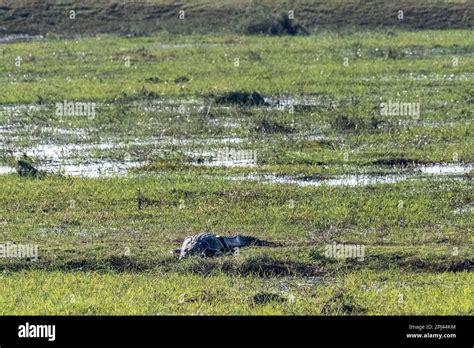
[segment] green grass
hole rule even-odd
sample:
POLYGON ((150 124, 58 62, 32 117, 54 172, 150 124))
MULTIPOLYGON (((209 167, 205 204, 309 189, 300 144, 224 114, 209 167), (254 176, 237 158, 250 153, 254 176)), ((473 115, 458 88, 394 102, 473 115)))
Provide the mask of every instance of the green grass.
POLYGON ((168 315, 172 314, 205 315, 292 315, 296 314, 313 315, 329 314, 336 315, 410 315, 427 315, 435 313, 442 315, 472 315, 472 273, 451 274, 447 273, 425 275, 413 273, 390 271, 373 272, 367 271, 355 272, 346 277, 337 277, 328 283, 323 279, 317 279, 311 282, 296 278, 285 279, 266 279, 251 277, 231 277, 220 275, 205 278, 193 275, 161 274, 152 273, 130 274, 39 272, 21 272, 8 276, 0 275, 1 304, 0 314, 31 315, 120 315, 168 315), (265 294, 279 295, 271 297, 265 294))
MULTIPOLYGON (((41 99, 47 101, 78 100, 92 100, 101 101, 122 95, 140 99, 150 93, 165 97, 205 95, 241 90, 257 91, 266 95, 288 94, 292 95, 321 93, 337 98, 361 97, 367 102, 380 103, 380 96, 389 99, 405 98, 422 103, 422 109, 427 110, 430 104, 448 102, 464 97, 469 98, 471 86, 468 77, 449 81, 443 75, 470 75, 474 57, 470 54, 474 41, 467 30, 448 31, 400 32, 390 35, 379 32, 359 33, 343 36, 332 33, 325 33, 308 37, 285 37, 218 35, 175 36, 162 34, 156 36, 127 39, 107 36, 74 40, 50 41, 46 43, 15 43, 2 48, 1 67, 3 88, 0 94, 1 103, 31 103, 41 99), (161 44, 175 45, 189 43, 198 47, 184 48, 161 48, 161 44), (422 79, 416 83, 407 78, 411 72, 414 76, 428 75, 436 80, 422 79), (402 55, 394 60, 385 56, 390 50, 402 55), (174 83, 175 78, 186 76, 191 80, 186 83, 174 83), (23 58, 21 67, 15 66, 15 59, 18 55, 23 58), (157 83, 146 82, 150 77, 157 77, 162 81, 157 83), (458 67, 452 65, 453 56, 460 58, 458 67), (130 68, 125 65, 124 57, 130 57, 130 68), (349 66, 344 66, 344 57, 349 59, 349 66), (206 44, 221 44, 222 46, 206 47, 206 44), (239 65, 235 66, 235 58, 239 58, 239 65), (437 88, 426 88, 435 84, 437 88)), ((455 106, 466 109, 467 104, 462 103, 455 106)))
POLYGON ((323 32, 310 36, 282 37, 223 35, 161 35, 128 38, 105 35, 95 38, 7 44, 0 49, 0 104, 43 103, 38 109, 0 110, 0 164, 15 165, 17 158, 11 151, 28 152, 38 164, 50 159, 36 157, 31 150, 49 143, 64 147, 74 143, 89 146, 96 143, 122 144, 111 148, 80 149, 70 155, 72 162, 140 160, 145 164, 124 177, 78 178, 50 174, 37 179, 10 174, 0 176, 0 214, 1 240, 39 245, 39 260, 0 257, 0 314, 442 314, 472 315, 472 270, 474 257, 472 173, 441 176, 415 174, 417 167, 411 163, 473 163, 472 76, 474 38, 467 29, 442 31, 394 32, 375 31, 346 34, 323 32), (279 242, 279 247, 242 249, 239 255, 210 259, 179 260, 168 251, 179 246, 185 236, 207 230, 223 235, 241 233, 279 242), (398 183, 355 187, 339 186, 316 187, 229 180, 228 176, 269 173, 295 175, 325 180, 341 174, 414 175, 398 183), (317 102, 313 106, 295 105, 294 112, 268 107, 217 106, 215 98, 229 91, 256 91, 268 97, 311 97, 317 102), (214 151, 228 148, 257 150, 257 167, 195 167, 191 152, 214 151), (56 116, 54 102, 65 100, 98 102, 96 117, 56 116), (335 260, 324 255, 325 246, 334 242, 365 246, 365 260, 335 260), (420 102, 421 117, 380 115, 381 101, 420 102), (138 188, 151 203, 138 210, 135 196, 138 188), (160 44, 198 44, 188 48, 162 48, 160 44), (241 143, 214 143, 222 138, 240 138, 241 143), (19 68, 13 64, 17 55, 25 58, 19 68), (262 125, 272 125, 270 132, 261 132, 262 125), (125 56, 131 57, 131 67, 124 66, 125 56), (453 57, 459 58, 459 66, 452 66, 453 57), (174 82, 185 75, 189 82, 174 82), (342 65, 344 57, 349 57, 349 66, 342 65), (155 142, 165 136, 169 141, 155 142))
POLYGON ((471 214, 455 214, 453 210, 467 206, 473 201, 470 181, 460 181, 448 178, 439 180, 412 180, 395 184, 353 188, 341 187, 314 187, 298 188, 292 185, 263 185, 259 183, 245 182, 240 183, 203 173, 188 171, 135 178, 89 179, 69 178, 24 179, 12 175, 0 177, 2 184, 1 198, 3 205, 2 220, 6 227, 14 227, 8 234, 21 230, 28 231, 28 238, 40 227, 47 228, 62 227, 65 231, 106 227, 128 228, 149 234, 164 237, 172 233, 179 239, 191 230, 210 229, 220 233, 237 231, 271 237, 294 240, 305 239, 308 233, 322 233, 331 228, 345 232, 351 231, 355 234, 366 232, 365 241, 382 233, 390 233, 393 242, 401 242, 411 231, 410 245, 417 240, 421 242, 424 232, 436 241, 435 235, 440 232, 447 235, 453 234, 453 241, 467 242, 469 234, 460 232, 455 228, 469 228, 471 214), (137 209, 135 195, 138 188, 154 203, 141 210, 137 209), (296 205, 294 209, 289 206, 290 200, 296 205), (376 232, 371 238, 369 229, 376 232))
POLYGON ((472 214, 454 214, 454 209, 465 206, 473 197, 469 184, 449 179, 443 182, 415 181, 386 186, 356 188, 349 191, 342 187, 328 187, 297 189, 287 185, 278 186, 233 182, 206 178, 196 173, 185 177, 180 173, 137 179, 110 179, 48 178, 27 180, 10 175, 0 177, 3 189, 1 199, 6 204, 1 222, 5 229, 4 239, 17 243, 38 244, 40 258, 35 261, 23 259, 1 259, 0 264, 4 271, 3 313, 74 314, 386 314, 466 314, 473 310, 470 289, 474 242, 469 231, 472 226, 472 214), (169 253, 185 236, 203 230, 211 230, 220 234, 243 233, 281 242, 282 247, 243 249, 239 255, 207 260, 195 259, 180 261, 169 253), (253 295, 268 292, 288 296, 277 289, 279 283, 311 282, 312 276, 322 283, 309 288, 294 285, 290 293, 299 300, 295 303, 282 302, 254 305, 253 295), (324 247, 333 242, 362 245, 366 248, 364 261, 331 259, 324 256, 324 247), (139 188, 156 202, 137 211, 134 193, 139 188), (68 303, 70 293, 78 295, 77 303, 68 303), (182 295, 191 297, 184 304, 176 302, 182 295), (403 293, 405 303, 398 303, 398 293, 403 293), (447 301, 438 301, 442 293, 447 301), (31 288, 41 289, 32 293, 31 288))
MULTIPOLYGON (((88 39, 10 44, 3 49, 0 81, 4 87, 0 92, 1 104, 45 102, 43 109, 0 114, 3 123, 32 126, 35 130, 19 128, 19 134, 31 134, 61 142, 71 142, 71 135, 53 135, 41 131, 41 127, 74 129, 80 128, 89 133, 88 138, 77 137, 80 142, 91 142, 120 137, 122 141, 163 135, 181 138, 246 137, 260 153, 260 164, 306 167, 306 172, 318 164, 343 164, 366 165, 381 159, 401 158, 422 162, 473 162, 472 113, 469 109, 472 92, 472 50, 474 42, 466 30, 447 31, 397 32, 395 36, 379 32, 359 33, 343 36, 327 33, 309 37, 218 36, 214 35, 175 36, 162 34, 158 36, 128 39, 106 36, 99 39, 88 39), (267 96, 312 95, 318 105, 311 107, 295 106, 294 112, 261 109, 221 108, 212 101, 214 96, 237 90, 257 91, 267 96), (60 117, 55 114, 55 102, 74 101, 94 101, 98 103, 96 117, 60 117), (421 117, 380 115, 380 102, 396 101, 420 103, 421 117), (262 134, 256 129, 266 119, 286 129, 284 133, 262 134), (216 47, 160 48, 160 43, 223 44, 216 47), (151 98, 161 100, 163 104, 150 110, 145 108, 151 98), (304 134, 320 134, 323 140, 307 140, 304 134), (125 55, 132 57, 132 65, 127 69, 122 59, 125 55), (17 55, 26 58, 20 67, 13 65, 17 55), (184 83, 174 83, 175 78, 186 76, 191 80, 184 83), (386 58, 388 51, 399 52, 400 57, 386 58), (237 128, 224 127, 227 121, 237 122, 237 128), (146 82, 152 77, 159 77, 159 83, 146 82), (459 66, 452 66, 453 57, 459 58, 459 66), (343 57, 349 57, 349 66, 343 66, 343 57), (178 112, 180 105, 186 105, 183 114, 178 112), (240 65, 234 66, 236 56, 240 65)), ((24 145, 36 142, 31 136, 12 139, 13 144, 24 145)), ((123 150, 105 155, 114 158, 123 156, 123 150)), ((152 160, 150 147, 140 155, 152 160)), ((175 147, 163 146, 163 151, 177 151, 175 147)), ((133 154, 134 147, 130 145, 128 152, 133 154)))

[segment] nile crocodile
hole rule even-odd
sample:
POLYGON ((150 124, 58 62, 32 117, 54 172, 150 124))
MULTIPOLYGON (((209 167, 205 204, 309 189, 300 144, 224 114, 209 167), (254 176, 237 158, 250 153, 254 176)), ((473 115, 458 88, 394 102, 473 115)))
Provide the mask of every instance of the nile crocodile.
POLYGON ((210 233, 202 233, 187 237, 182 244, 181 248, 173 250, 173 252, 180 255, 180 258, 185 258, 194 255, 205 257, 219 256, 228 253, 232 253, 239 248, 249 246, 272 246, 274 243, 258 239, 254 237, 237 235, 229 237, 221 236, 210 233))

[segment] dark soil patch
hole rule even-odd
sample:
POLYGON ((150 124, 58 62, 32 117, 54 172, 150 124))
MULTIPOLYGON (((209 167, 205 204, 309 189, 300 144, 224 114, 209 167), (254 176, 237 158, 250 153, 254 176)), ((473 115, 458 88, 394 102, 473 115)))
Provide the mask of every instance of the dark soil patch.
POLYGON ((331 121, 331 127, 337 130, 343 131, 354 130, 358 128, 360 121, 349 117, 345 115, 338 115, 337 117, 332 120, 331 121))
POLYGON ((262 133, 292 133, 294 130, 290 127, 273 120, 264 118, 258 122, 254 128, 254 131, 262 133))
POLYGON ((290 19, 289 14, 282 14, 279 16, 274 15, 270 16, 267 14, 272 13, 272 9, 269 6, 259 7, 259 10, 252 9, 252 12, 257 13, 258 18, 257 19, 253 16, 249 16, 249 20, 248 23, 243 24, 243 31, 247 34, 257 34, 280 35, 296 35, 300 34, 307 35, 309 32, 294 19, 290 19))
POLYGON ((430 272, 434 273, 445 272, 457 272, 470 271, 474 270, 474 259, 465 259, 458 257, 450 256, 440 257, 430 257, 422 258, 414 254, 399 255, 389 254, 383 254, 367 256, 363 262, 353 258, 343 259, 335 259, 327 258, 316 253, 311 254, 313 260, 320 262, 324 268, 339 267, 339 269, 351 269, 349 270, 369 268, 367 269, 381 270, 393 268, 399 270, 403 270, 415 272, 430 272))
POLYGON ((160 83, 163 81, 158 77, 150 77, 145 79, 145 82, 150 83, 157 84, 155 83, 160 83))
POLYGON ((278 294, 274 293, 266 292, 259 292, 254 295, 252 299, 254 304, 259 305, 264 305, 270 303, 283 303, 287 301, 286 298, 283 297, 278 294))
POLYGON ((404 158, 391 158, 389 159, 382 159, 376 160, 372 162, 373 165, 382 166, 400 166, 404 167, 418 165, 423 164, 427 164, 430 162, 419 160, 410 159, 404 158))
POLYGON ((338 289, 332 297, 326 302, 321 310, 322 314, 329 315, 342 315, 340 314, 349 315, 362 315, 367 313, 367 308, 359 305, 351 294, 346 293, 344 289, 338 289))
POLYGON ((222 272, 228 274, 233 274, 245 276, 252 275, 266 278, 288 276, 319 276, 325 273, 322 269, 314 265, 302 263, 291 260, 279 260, 271 258, 267 256, 250 257, 240 262, 237 262, 231 258, 219 259, 220 258, 191 260, 185 264, 182 264, 184 271, 195 273, 201 275, 208 275, 217 272, 222 272))
POLYGON ((215 98, 215 102, 218 104, 230 104, 244 106, 262 106, 266 105, 265 101, 262 95, 257 92, 245 92, 238 91, 234 92, 230 92, 222 95, 215 98))
POLYGON ((23 155, 17 162, 17 172, 20 176, 25 177, 32 177, 36 178, 43 177, 47 174, 39 170, 34 166, 34 162, 25 154, 23 154, 23 155))
POLYGON ((59 255, 51 255, 47 254, 35 260, 21 259, 8 259, 0 260, 0 271, 6 271, 39 270, 72 272, 76 271, 119 272, 142 272, 155 270, 165 272, 192 273, 202 275, 209 275, 220 273, 245 276, 252 275, 265 278, 295 276, 304 277, 321 276, 333 273, 343 273, 361 269, 385 270, 393 269, 416 272, 472 272, 474 268, 474 259, 451 256, 428 256, 424 258, 414 254, 389 254, 367 255, 363 262, 356 259, 341 259, 327 258, 319 252, 310 252, 310 261, 300 261, 286 257, 280 258, 266 254, 253 255, 249 253, 245 258, 231 256, 208 258, 194 257, 180 261, 175 255, 162 253, 151 257, 150 253, 130 256, 120 255, 105 256, 73 253, 70 250, 59 255))
POLYGON ((135 257, 117 255, 105 257, 74 256, 69 253, 60 257, 46 257, 33 261, 24 259, 10 260, 0 263, 0 271, 40 270, 73 272, 78 271, 88 272, 92 271, 96 272, 141 272, 155 270, 160 270, 164 272, 192 273, 202 275, 211 275, 219 272, 236 275, 253 275, 263 277, 296 276, 320 276, 326 273, 318 266, 290 260, 279 260, 264 256, 249 257, 242 261, 235 260, 234 256, 210 258, 201 258, 197 257, 184 260, 180 260, 174 255, 161 255, 155 258, 145 256, 135 257))
POLYGON ((190 79, 189 78, 185 76, 182 76, 177 78, 173 81, 178 84, 179 83, 185 83, 190 81, 190 79))
MULTIPOLYGON (((300 180, 307 181, 323 180, 328 179, 328 176, 316 173, 314 173, 310 175, 305 175, 297 178, 300 180)), ((320 163, 322 164, 318 164, 318 165, 322 165, 325 163, 320 163)))

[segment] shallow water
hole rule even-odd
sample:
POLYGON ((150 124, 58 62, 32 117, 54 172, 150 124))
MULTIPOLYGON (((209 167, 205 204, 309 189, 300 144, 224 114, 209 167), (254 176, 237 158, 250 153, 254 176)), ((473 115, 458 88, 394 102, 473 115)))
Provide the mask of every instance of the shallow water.
POLYGON ((367 82, 376 81, 384 81, 384 82, 405 80, 414 81, 466 81, 474 79, 474 73, 465 72, 467 73, 447 74, 440 74, 436 73, 424 74, 415 73, 395 75, 378 75, 366 76, 358 78, 358 80, 367 82))
POLYGON ((421 173, 435 175, 463 174, 468 173, 474 169, 474 164, 470 163, 466 164, 437 164, 423 165, 415 168, 421 172, 421 173))
MULTIPOLYGON (((23 153, 34 158, 40 169, 55 172, 59 170, 67 174, 88 176, 117 175, 126 175, 129 168, 145 163, 145 158, 154 158, 169 149, 183 153, 190 157, 190 163, 197 166, 222 166, 226 167, 257 166, 257 156, 222 156, 218 151, 226 151, 233 145, 249 144, 250 138, 239 137, 179 138, 168 136, 157 136, 126 139, 115 136, 98 137, 98 132, 92 129, 55 128, 32 125, 24 125, 19 122, 0 126, 0 156, 22 157, 23 153), (206 147, 206 153, 196 151, 206 147)), ((376 175, 369 174, 349 175, 324 179, 308 179, 271 174, 248 176, 246 180, 257 180, 267 182, 294 184, 302 186, 335 185, 356 186, 399 182, 415 175, 445 175, 465 173, 472 170, 472 164, 433 164, 431 165, 405 168, 398 174, 376 175)), ((289 108, 296 105, 324 105, 331 101, 331 95, 276 96, 264 98, 271 108, 289 108)), ((176 107, 176 103, 186 108, 191 107, 208 108, 207 101, 197 98, 191 98, 180 100, 150 100, 145 102, 139 101, 131 103, 152 111, 163 106, 176 107)), ((0 112, 10 113, 15 121, 14 113, 44 109, 46 105, 19 104, 21 105, 0 105, 0 112)), ((309 141, 339 140, 324 136, 321 132, 321 127, 314 127, 311 131, 290 135, 292 138, 309 141)), ((239 120, 226 118, 209 121, 232 129, 240 126, 239 120)), ((10 173, 16 169, 3 165, 0 170, 0 174, 10 173)), ((417 120, 423 127, 428 125, 417 120)))
POLYGON ((45 105, 33 104, 3 104, 1 105, 0 106, 0 113, 4 113, 6 114, 13 115, 17 113, 28 111, 33 111, 40 110, 45 108, 45 105))
POLYGON ((34 157, 40 160, 48 160, 57 161, 67 159, 86 152, 89 152, 93 150, 104 150, 113 149, 122 145, 122 144, 103 143, 91 144, 56 144, 53 143, 49 144, 39 144, 29 147, 20 148, 11 152, 14 157, 19 157, 25 154, 30 157, 34 157))
POLYGON ((296 106, 327 106, 334 102, 334 98, 330 95, 311 95, 307 95, 293 96, 274 96, 264 97, 265 102, 271 107, 279 109, 284 110, 290 109, 296 106))
POLYGON ((282 176, 274 174, 267 174, 257 175, 251 174, 251 175, 228 177, 232 180, 243 181, 258 181, 263 183, 278 184, 290 184, 303 187, 312 186, 366 186, 378 184, 386 184, 399 182, 407 179, 407 175, 388 175, 384 176, 380 175, 371 175, 367 174, 353 175, 343 175, 338 177, 326 179, 305 179, 288 176, 282 176))
MULTIPOLYGON (((11 140, 21 141, 26 135, 13 135, 21 129, 29 129, 28 126, 21 127, 1 126, 0 131, 1 138, 0 145, 0 155, 18 158, 25 153, 30 157, 34 158, 39 168, 48 172, 62 171, 66 174, 97 177, 104 175, 126 175, 129 168, 145 163, 145 158, 153 158, 163 154, 167 145, 178 146, 174 151, 180 151, 191 159, 191 164, 198 166, 221 166, 228 167, 257 166, 257 152, 249 150, 233 149, 232 145, 249 143, 249 139, 242 137, 180 138, 168 136, 150 137, 126 140, 115 137, 96 143, 58 143, 54 142, 42 143, 45 139, 29 136, 29 140, 40 143, 24 146, 13 146, 2 141, 11 140), (204 146, 211 146, 210 150, 198 150, 204 146), (126 160, 118 160, 122 155, 126 160)), ((240 179, 277 183, 295 184, 302 186, 317 186, 321 185, 336 186, 344 185, 351 186, 363 186, 381 183, 395 183, 416 175, 451 175, 467 173, 473 169, 473 164, 434 164, 403 168, 399 174, 375 175, 369 174, 347 175, 325 179, 311 179, 271 174, 267 174, 256 176, 248 176, 240 179)), ((88 130, 60 129, 48 127, 38 128, 45 133, 40 136, 45 137, 51 134, 61 134, 65 136, 65 140, 78 140, 72 138, 77 135, 87 138, 88 130)), ((326 138, 318 132, 296 135, 306 140, 325 140, 326 138)), ((0 174, 6 174, 12 172, 13 168, 3 165, 0 174)))
MULTIPOLYGON (((191 164, 210 166, 237 166, 256 165, 256 159, 236 158, 223 157, 218 151, 234 151, 226 146, 246 142, 247 138, 231 137, 209 138, 196 138, 150 137, 141 140, 121 141, 117 139, 96 143, 70 143, 66 144, 50 143, 43 143, 21 147, 14 147, 0 143, 0 154, 20 158, 24 154, 35 159, 38 169, 48 172, 55 173, 59 172, 69 175, 92 177, 115 175, 122 176, 127 174, 129 169, 145 164, 147 162, 138 157, 130 155, 129 148, 145 149, 151 146, 149 154, 158 155, 163 154, 162 145, 182 146, 184 150, 206 145, 221 145, 216 151, 199 152, 195 150, 184 151, 192 158, 197 158, 191 164), (115 160, 109 157, 114 149, 125 156, 125 161, 115 160), (197 161, 198 157, 204 155, 207 159, 203 161, 197 161)), ((6 174, 16 171, 12 168, 4 165, 0 168, 0 174, 6 174)), ((69 134, 70 130, 65 130, 59 133, 69 134)), ((15 137, 9 136, 8 139, 12 140, 15 137)))
MULTIPOLYGON (((116 139, 112 139, 98 143, 40 143, 24 147, 20 147, 16 150, 12 151, 13 155, 18 156, 24 153, 30 156, 52 159, 67 158, 74 154, 79 152, 83 153, 89 151, 98 150, 121 149, 125 149, 130 146, 167 145, 221 145, 240 144, 249 140, 247 138, 237 137, 192 138, 179 138, 167 136, 161 137, 147 137, 141 140, 131 140, 127 142, 116 139)), ((87 134, 68 129, 56 129, 56 134, 74 135, 87 134)), ((0 133, 9 131, 0 129, 0 133)))
POLYGON ((466 214, 470 214, 474 213, 474 206, 472 205, 470 206, 468 206, 457 208, 454 210, 453 211, 454 214, 459 215, 466 214))
POLYGON ((0 43, 12 43, 17 42, 36 41, 40 41, 44 39, 45 38, 41 35, 18 34, 17 34, 6 34, 8 35, 1 36, 0 39, 0 43))
POLYGON ((3 175, 13 173, 16 171, 14 168, 4 165, 0 165, 0 175, 3 175))
POLYGON ((126 176, 130 168, 136 168, 144 164, 142 162, 134 161, 117 162, 102 160, 104 161, 99 161, 87 163, 81 163, 53 162, 39 166, 38 169, 50 172, 72 176, 88 177, 95 178, 99 177, 122 176, 126 176))
POLYGON ((375 174, 352 174, 335 176, 328 178, 323 178, 311 179, 294 176, 289 176, 274 174, 255 174, 227 177, 231 180, 244 181, 258 181, 263 183, 278 184, 290 184, 303 187, 310 186, 367 186, 379 184, 390 184, 400 182, 412 178, 416 178, 422 175, 459 175, 468 173, 474 169, 474 164, 437 164, 418 166, 403 173, 399 174, 389 174, 385 175, 375 174))
POLYGON ((222 149, 224 150, 204 151, 189 151, 185 154, 193 159, 192 164, 198 166, 212 166, 219 167, 217 166, 230 167, 253 167, 257 165, 257 154, 255 151, 247 150, 242 150, 222 149))
POLYGON ((196 48, 213 48, 220 47, 229 46, 229 44, 219 43, 188 43, 170 44, 166 44, 160 43, 156 45, 158 48, 167 49, 175 49, 196 48))

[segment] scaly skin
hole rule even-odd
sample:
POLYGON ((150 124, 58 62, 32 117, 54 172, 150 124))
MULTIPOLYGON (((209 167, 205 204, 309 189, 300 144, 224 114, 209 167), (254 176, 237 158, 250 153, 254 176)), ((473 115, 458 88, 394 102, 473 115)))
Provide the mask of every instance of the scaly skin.
POLYGON ((231 251, 237 248, 254 245, 261 246, 271 245, 271 243, 266 241, 260 240, 256 238, 248 236, 240 236, 240 235, 229 237, 220 236, 210 233, 200 233, 200 234, 187 237, 184 241, 181 248, 179 250, 180 258, 183 258, 194 255, 200 255, 205 257, 218 256, 231 251))

